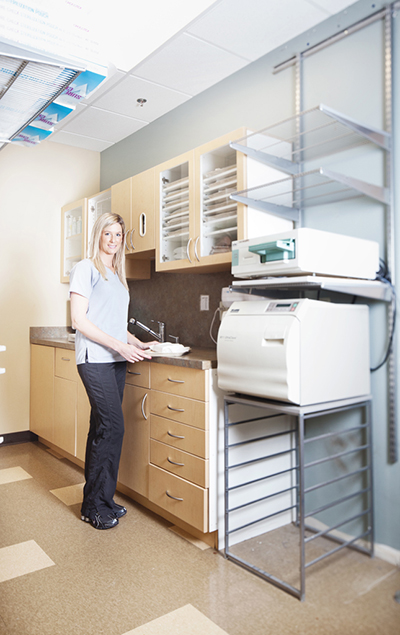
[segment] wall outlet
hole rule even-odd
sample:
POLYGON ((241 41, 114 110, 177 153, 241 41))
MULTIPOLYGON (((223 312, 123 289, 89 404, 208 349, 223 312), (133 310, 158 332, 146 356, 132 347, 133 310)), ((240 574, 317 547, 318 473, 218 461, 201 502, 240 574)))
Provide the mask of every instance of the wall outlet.
POLYGON ((209 309, 209 296, 207 295, 201 295, 200 298, 200 311, 208 311, 209 309))

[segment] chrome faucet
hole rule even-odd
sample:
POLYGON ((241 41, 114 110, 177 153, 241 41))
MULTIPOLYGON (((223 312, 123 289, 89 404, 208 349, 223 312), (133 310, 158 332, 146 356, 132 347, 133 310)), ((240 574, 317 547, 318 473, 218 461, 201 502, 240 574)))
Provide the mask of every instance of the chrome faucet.
MULTIPOLYGON (((165 323, 157 321, 158 329, 158 334, 153 330, 140 322, 135 318, 129 319, 129 324, 136 325, 156 339, 163 344, 165 337, 165 323)), ((157 322, 152 320, 152 322, 157 322)))

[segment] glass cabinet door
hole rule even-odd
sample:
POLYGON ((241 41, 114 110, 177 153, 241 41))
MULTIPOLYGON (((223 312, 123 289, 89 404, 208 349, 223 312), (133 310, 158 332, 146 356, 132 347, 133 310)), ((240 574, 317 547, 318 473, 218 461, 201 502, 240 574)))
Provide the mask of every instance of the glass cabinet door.
POLYGON ((203 154, 200 157, 200 258, 204 257, 230 253, 232 242, 237 239, 238 216, 237 203, 230 199, 230 194, 237 190, 237 173, 236 152, 227 145, 203 154))
POLYGON ((86 198, 76 202, 62 208, 62 230, 61 253, 61 282, 69 282, 69 275, 71 270, 75 264, 84 258, 85 250, 85 220, 86 198))
POLYGON ((87 241, 86 256, 89 256, 90 247, 90 243, 93 226, 98 217, 105 213, 111 213, 111 190, 109 189, 89 198, 88 200, 87 223, 87 241))
POLYGON ((162 164, 158 172, 159 201, 158 205, 159 221, 159 249, 157 264, 158 269, 170 269, 188 266, 193 263, 192 239, 192 201, 193 197, 192 174, 192 160, 190 156, 183 162, 162 164))

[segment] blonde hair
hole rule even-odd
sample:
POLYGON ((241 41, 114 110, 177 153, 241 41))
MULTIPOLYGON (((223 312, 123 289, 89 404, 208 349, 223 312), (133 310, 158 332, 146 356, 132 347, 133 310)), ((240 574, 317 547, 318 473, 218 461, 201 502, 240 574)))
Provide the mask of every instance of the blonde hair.
POLYGON ((120 224, 123 236, 123 240, 119 249, 114 255, 112 263, 115 271, 123 285, 128 289, 125 270, 125 242, 126 238, 125 229, 125 224, 124 220, 120 215, 111 213, 105 213, 98 217, 94 224, 91 237, 89 249, 89 257, 96 268, 105 280, 107 280, 106 268, 100 256, 100 243, 103 232, 106 228, 114 224, 120 224))

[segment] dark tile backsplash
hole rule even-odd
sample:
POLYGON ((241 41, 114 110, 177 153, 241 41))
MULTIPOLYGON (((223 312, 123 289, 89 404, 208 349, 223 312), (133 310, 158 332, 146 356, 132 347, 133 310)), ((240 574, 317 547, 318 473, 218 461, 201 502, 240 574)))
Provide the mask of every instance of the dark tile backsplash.
MULTIPOLYGON (((170 341, 168 335, 178 336, 181 344, 188 346, 206 348, 216 348, 210 336, 209 332, 214 312, 219 307, 222 287, 228 287, 232 281, 232 276, 230 272, 200 274, 155 272, 153 262, 150 280, 136 281, 129 281, 130 297, 129 318, 134 317, 144 324, 157 331, 159 325, 154 325, 151 320, 161 321, 165 323, 166 335, 166 341, 170 341), (200 295, 209 295, 209 311, 200 311, 200 295)), ((135 326, 130 326, 131 332, 144 342, 151 339, 144 331, 135 326)), ((218 332, 219 316, 217 313, 212 333, 215 339, 218 332)))

